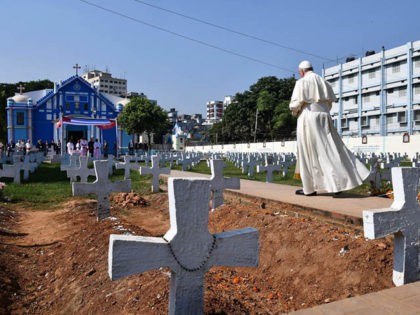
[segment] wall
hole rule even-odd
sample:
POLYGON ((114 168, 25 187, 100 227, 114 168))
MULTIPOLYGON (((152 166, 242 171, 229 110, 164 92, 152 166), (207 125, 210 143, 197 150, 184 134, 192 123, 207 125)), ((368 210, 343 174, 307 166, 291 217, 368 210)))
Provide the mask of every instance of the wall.
MULTIPOLYGON (((363 144, 361 137, 343 137, 343 141, 350 150, 354 152, 367 153, 373 152, 377 154, 382 153, 396 153, 407 154, 409 158, 413 157, 416 153, 420 153, 420 135, 410 135, 410 143, 403 143, 403 136, 401 135, 383 137, 379 136, 367 136, 367 143, 363 144)), ((292 152, 296 153, 296 141, 287 141, 283 142, 251 143, 228 144, 222 145, 190 146, 186 148, 186 152, 220 152, 224 153, 231 152, 292 152)))

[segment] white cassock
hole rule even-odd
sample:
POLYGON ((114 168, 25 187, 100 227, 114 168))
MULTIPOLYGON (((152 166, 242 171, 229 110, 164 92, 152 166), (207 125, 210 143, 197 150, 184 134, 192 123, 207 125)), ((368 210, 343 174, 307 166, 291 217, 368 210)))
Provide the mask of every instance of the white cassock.
POLYGON ((364 164, 360 161, 348 150, 335 128, 329 112, 335 97, 332 87, 322 78, 314 72, 308 72, 296 82, 289 107, 294 115, 298 116, 297 127, 297 143, 298 165, 304 193, 309 194, 315 191, 320 192, 338 192, 351 189, 362 184, 363 180, 369 175, 369 171, 364 164))

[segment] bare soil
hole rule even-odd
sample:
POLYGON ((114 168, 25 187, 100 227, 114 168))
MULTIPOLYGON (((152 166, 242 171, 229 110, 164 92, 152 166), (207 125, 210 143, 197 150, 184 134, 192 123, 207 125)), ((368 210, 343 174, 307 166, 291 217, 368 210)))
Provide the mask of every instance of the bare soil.
MULTIPOLYGON (((112 218, 97 222, 95 213, 96 201, 78 198, 62 205, 62 209, 57 211, 34 211, 3 205, 0 209, 0 314, 166 314, 168 310, 169 284, 169 270, 163 268, 115 281, 110 280, 107 271, 109 234, 132 233, 145 236, 161 236, 169 229, 168 201, 166 193, 158 193, 139 199, 135 196, 116 196, 113 201, 112 218), (127 203, 127 198, 137 200, 127 203)), ((372 242, 365 240, 361 232, 347 227, 331 224, 315 218, 298 216, 299 208, 285 204, 263 205, 251 200, 228 199, 226 204, 209 214, 209 230, 213 233, 246 227, 256 227, 260 234, 260 262, 257 268, 240 268, 214 267, 206 274, 205 291, 205 314, 279 314, 368 293, 392 287, 392 238, 372 242)))

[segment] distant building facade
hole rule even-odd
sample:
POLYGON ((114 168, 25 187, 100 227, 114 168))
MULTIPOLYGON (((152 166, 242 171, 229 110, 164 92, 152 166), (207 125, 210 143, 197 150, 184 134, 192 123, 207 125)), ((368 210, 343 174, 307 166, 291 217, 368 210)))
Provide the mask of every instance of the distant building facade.
POLYGON ((127 145, 132 136, 127 134, 116 126, 116 119, 119 113, 129 101, 128 99, 100 92, 90 83, 76 74, 66 80, 54 84, 54 88, 23 93, 18 93, 14 96, 8 98, 6 107, 7 117, 7 129, 8 141, 31 140, 33 144, 39 139, 51 143, 52 139, 56 142, 61 141, 62 145, 72 138, 74 142, 83 137, 87 139, 92 137, 107 141, 110 146, 110 154, 114 144, 120 147, 127 145))
POLYGON ((224 108, 224 106, 223 101, 210 101, 206 103, 206 122, 209 123, 213 124, 221 120, 223 116, 224 108))
POLYGON ((82 75, 82 78, 93 85, 99 92, 116 95, 122 97, 127 97, 127 80, 119 78, 112 77, 111 73, 106 72, 98 70, 93 70, 87 72, 82 75))
POLYGON ((369 135, 385 136, 399 134, 415 134, 420 133, 420 41, 413 41, 401 46, 387 50, 383 49, 378 52, 368 51, 364 57, 358 58, 348 58, 346 63, 325 69, 323 74, 326 80, 330 82, 337 97, 337 102, 333 104, 331 115, 339 133, 343 136, 356 136, 361 137, 369 135))

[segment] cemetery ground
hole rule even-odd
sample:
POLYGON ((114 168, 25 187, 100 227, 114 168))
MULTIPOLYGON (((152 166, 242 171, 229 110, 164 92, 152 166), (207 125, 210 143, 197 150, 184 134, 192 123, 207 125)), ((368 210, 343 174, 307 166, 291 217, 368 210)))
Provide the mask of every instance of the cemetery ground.
MULTIPOLYGON (((163 268, 111 282, 108 275, 108 251, 109 235, 128 233, 145 236, 161 236, 169 229, 169 214, 166 187, 162 185, 159 193, 149 194, 151 178, 131 171, 134 192, 114 194, 111 199, 111 218, 96 222, 96 201, 85 197, 71 197, 71 187, 64 173, 60 173, 58 165, 43 164, 30 178, 28 182, 21 185, 7 183, 5 198, 0 207, 0 314, 166 314, 168 309, 169 285, 169 269, 163 268)), ((209 214, 209 231, 213 233, 248 227, 258 228, 260 236, 259 264, 257 268, 212 267, 206 275, 205 288, 205 314, 279 314, 381 290, 392 287, 392 237, 376 241, 365 241, 361 228, 328 223, 319 218, 302 216, 299 208, 288 204, 274 203, 263 205, 252 199, 225 196, 225 204, 209 214)), ((113 179, 121 179, 124 170, 120 170, 113 179)))

